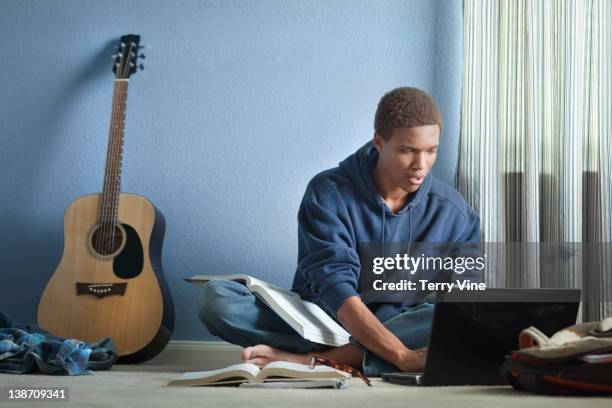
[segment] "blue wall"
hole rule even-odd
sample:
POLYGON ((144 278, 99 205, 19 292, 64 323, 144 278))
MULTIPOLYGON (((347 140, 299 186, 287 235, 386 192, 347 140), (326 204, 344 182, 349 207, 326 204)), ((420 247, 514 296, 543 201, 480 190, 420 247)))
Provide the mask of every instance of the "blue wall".
POLYGON ((149 46, 145 70, 132 77, 128 101, 122 190, 145 195, 163 211, 168 222, 162 261, 174 299, 177 321, 173 339, 212 339, 199 322, 195 308, 198 291, 182 282, 182 278, 198 273, 249 273, 283 286, 290 286, 297 258, 297 210, 305 185, 315 173, 333 166, 372 137, 375 106, 383 93, 397 86, 413 85, 430 92, 440 105, 446 124, 435 174, 452 184, 455 172, 460 115, 462 52, 462 1, 153 1, 149 0, 91 1, 43 1, 3 0, 0 4, 0 90, 0 181, 2 196, 0 203, 0 251, 3 263, 0 307, 22 322, 35 321, 37 300, 59 260, 63 243, 63 211, 75 197, 101 190, 113 83, 110 56, 121 34, 138 33, 149 46))

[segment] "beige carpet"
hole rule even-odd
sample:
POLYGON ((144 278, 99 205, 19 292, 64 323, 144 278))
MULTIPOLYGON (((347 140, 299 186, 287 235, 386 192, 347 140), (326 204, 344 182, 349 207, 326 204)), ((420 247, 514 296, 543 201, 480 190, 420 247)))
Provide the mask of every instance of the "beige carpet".
MULTIPOLYGON (((266 390, 211 387, 163 387, 165 383, 185 370, 181 368, 144 365, 138 366, 115 365, 110 371, 97 372, 90 376, 60 377, 37 375, 20 375, 0 374, 0 389, 8 386, 24 388, 35 386, 69 387, 70 406, 107 407, 125 406, 130 407, 245 407, 319 408, 324 407, 345 408, 371 407, 386 408, 401 407, 405 408, 420 407, 512 408, 523 407, 612 407, 612 398, 598 397, 557 397, 539 396, 518 392, 509 387, 411 387, 389 384, 374 378, 373 387, 368 387, 359 380, 351 379, 346 390, 266 390)), ((0 402, 0 406, 26 407, 61 406, 63 403, 12 403, 0 402)))

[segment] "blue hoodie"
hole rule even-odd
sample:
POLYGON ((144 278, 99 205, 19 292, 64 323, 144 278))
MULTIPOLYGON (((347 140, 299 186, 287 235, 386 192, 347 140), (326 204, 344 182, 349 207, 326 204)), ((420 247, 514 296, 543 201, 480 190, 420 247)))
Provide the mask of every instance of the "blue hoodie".
POLYGON ((359 244, 369 242, 431 242, 454 243, 480 241, 480 226, 479 217, 456 190, 435 178, 430 171, 416 192, 410 194, 406 205, 394 214, 376 190, 372 176, 374 167, 378 159, 378 152, 370 141, 334 168, 321 172, 310 181, 302 200, 298 215, 298 264, 292 287, 302 298, 322 305, 335 316, 337 311, 347 298, 357 295, 360 270, 359 244))

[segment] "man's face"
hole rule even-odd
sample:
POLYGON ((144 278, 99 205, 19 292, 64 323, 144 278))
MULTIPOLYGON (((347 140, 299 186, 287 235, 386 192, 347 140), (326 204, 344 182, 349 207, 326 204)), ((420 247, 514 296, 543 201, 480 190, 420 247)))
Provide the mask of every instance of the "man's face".
POLYGON ((436 158, 439 141, 440 130, 438 125, 428 125, 424 126, 398 129, 387 141, 381 135, 375 134, 373 142, 379 153, 379 162, 380 174, 388 180, 392 188, 399 188, 409 193, 417 190, 433 166, 436 158))

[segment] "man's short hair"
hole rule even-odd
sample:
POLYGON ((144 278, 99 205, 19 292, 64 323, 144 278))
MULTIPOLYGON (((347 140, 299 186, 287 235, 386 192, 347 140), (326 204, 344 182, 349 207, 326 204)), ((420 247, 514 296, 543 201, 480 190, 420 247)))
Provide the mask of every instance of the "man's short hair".
POLYGON ((374 129, 376 133, 380 134, 385 140, 389 139, 397 129, 430 125, 438 125, 441 131, 443 123, 442 117, 434 100, 425 92, 419 89, 411 87, 401 87, 392 90, 384 95, 379 102, 375 117, 374 129))

